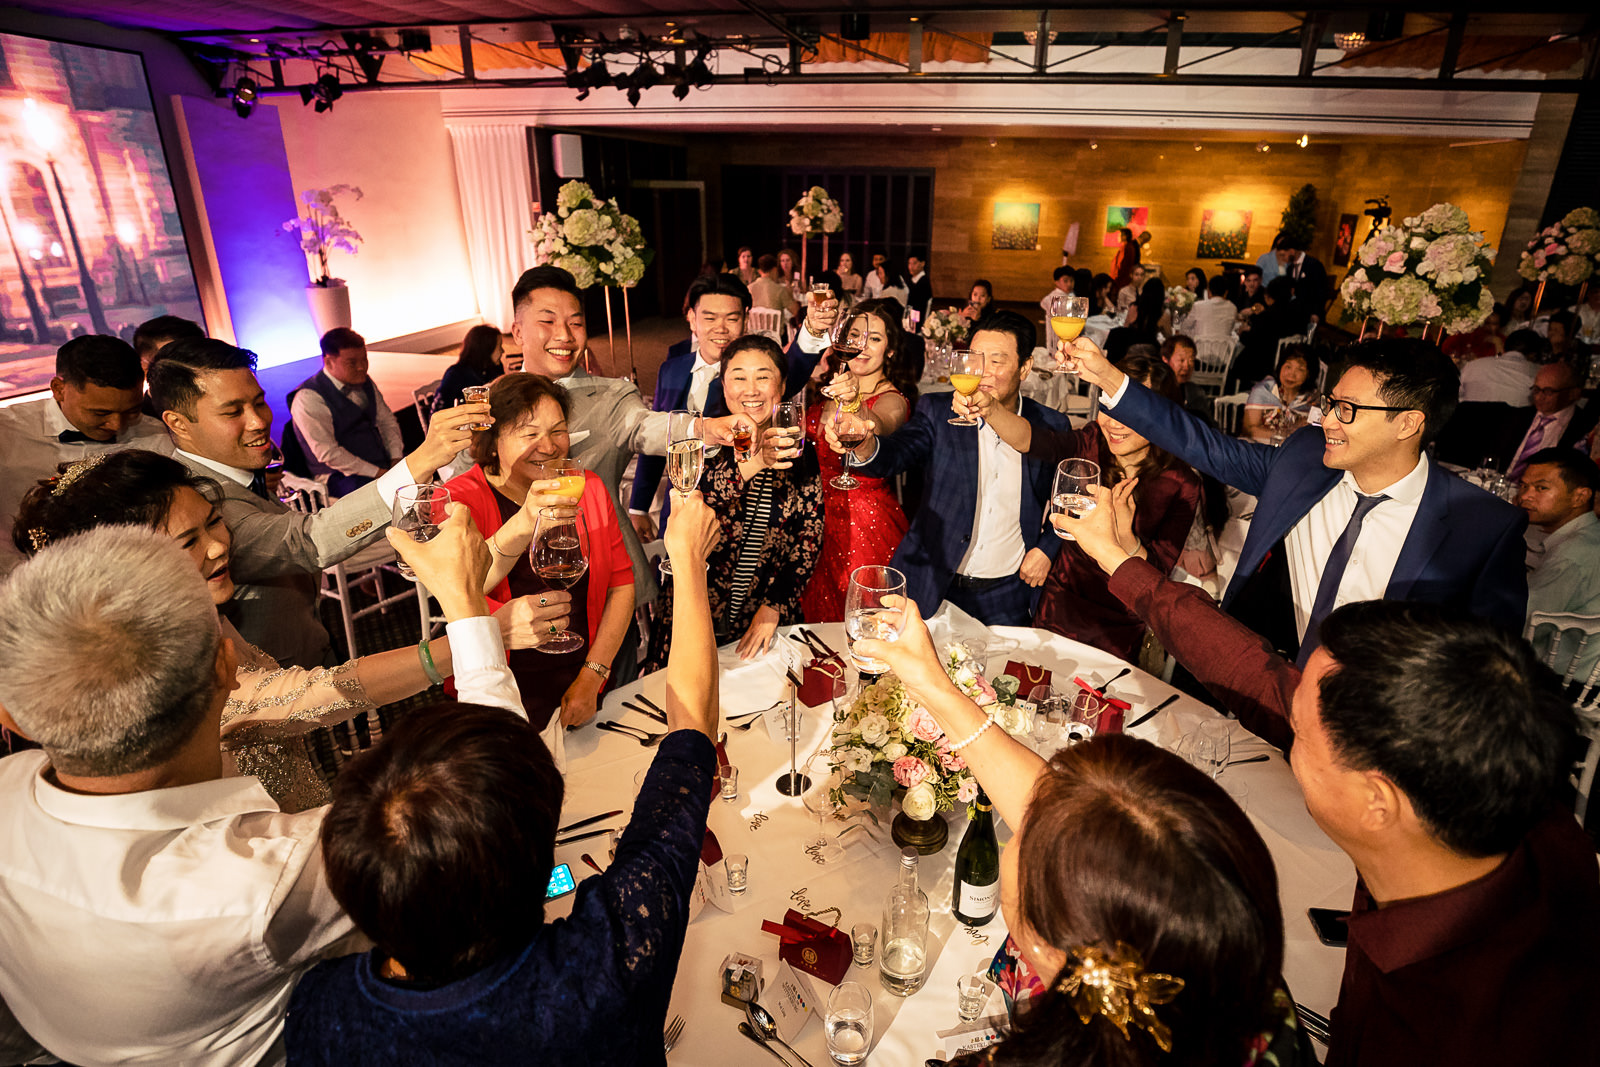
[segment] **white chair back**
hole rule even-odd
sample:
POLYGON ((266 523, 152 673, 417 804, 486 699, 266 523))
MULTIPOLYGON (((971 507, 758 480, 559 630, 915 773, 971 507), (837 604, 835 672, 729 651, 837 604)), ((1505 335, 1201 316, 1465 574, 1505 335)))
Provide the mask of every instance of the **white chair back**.
POLYGON ((1230 395, 1214 397, 1212 401, 1214 419, 1223 432, 1229 436, 1238 436, 1242 430, 1242 413, 1248 395, 1245 391, 1230 395))
POLYGON ((753 307, 746 313, 746 333, 762 334, 781 344, 783 343, 783 313, 780 309, 759 307, 753 307))
POLYGON ((1231 338, 1216 340, 1196 340, 1197 355, 1191 381, 1204 388, 1220 394, 1235 354, 1235 342, 1231 338))
POLYGON ((442 377, 414 390, 414 403, 424 432, 428 427, 437 394, 442 382, 442 377))
POLYGON ((1560 676, 1568 693, 1572 695, 1585 743, 1583 757, 1571 777, 1576 791, 1575 815, 1581 825, 1585 823, 1589 800, 1600 759, 1600 615, 1535 611, 1530 616, 1525 636, 1543 656, 1547 664, 1560 676))
POLYGON ((1308 336, 1304 334, 1299 335, 1291 335, 1280 338, 1275 351, 1275 358, 1281 358, 1285 348, 1297 344, 1304 344, 1308 342, 1308 336))

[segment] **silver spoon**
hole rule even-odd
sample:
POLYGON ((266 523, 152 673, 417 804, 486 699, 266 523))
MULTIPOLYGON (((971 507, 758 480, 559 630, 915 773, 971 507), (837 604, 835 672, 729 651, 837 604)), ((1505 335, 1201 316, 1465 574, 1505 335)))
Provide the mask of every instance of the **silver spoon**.
POLYGON ((759 1037, 747 1022, 739 1022, 738 1027, 739 1032, 771 1054, 787 1067, 794 1067, 779 1052, 759 1037))
POLYGON ((776 1042, 806 1067, 813 1067, 810 1063, 783 1040, 778 1034, 775 1021, 767 1010, 754 1001, 746 1003, 747 1017, 752 1028, 768 1042, 776 1042))

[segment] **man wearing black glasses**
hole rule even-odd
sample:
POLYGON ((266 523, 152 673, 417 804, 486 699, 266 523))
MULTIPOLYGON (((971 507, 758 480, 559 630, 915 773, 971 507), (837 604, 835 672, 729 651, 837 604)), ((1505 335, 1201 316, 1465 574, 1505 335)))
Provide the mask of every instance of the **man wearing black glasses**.
POLYGON ((1522 535, 1527 521, 1518 509, 1436 466, 1424 450, 1455 409, 1459 372, 1434 344, 1409 339, 1386 339, 1354 344, 1341 353, 1342 370, 1323 405, 1322 425, 1301 430, 1277 447, 1232 439, 1135 383, 1111 365, 1093 343, 1080 338, 1066 355, 1084 379, 1102 388, 1104 405, 1116 419, 1183 460, 1258 499, 1237 568, 1223 598, 1223 608, 1303 665, 1318 644, 1317 625, 1337 606, 1366 599, 1404 599, 1460 606, 1516 632, 1523 626, 1527 596, 1522 535))

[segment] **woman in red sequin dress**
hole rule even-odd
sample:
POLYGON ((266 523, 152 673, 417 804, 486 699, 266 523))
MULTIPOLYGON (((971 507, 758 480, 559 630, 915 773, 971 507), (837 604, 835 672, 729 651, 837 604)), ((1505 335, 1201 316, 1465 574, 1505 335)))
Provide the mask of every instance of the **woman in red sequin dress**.
POLYGON ((820 464, 825 508, 823 548, 812 578, 801 598, 806 620, 813 623, 842 622, 850 575, 857 566, 888 563, 907 529, 907 520, 889 480, 853 475, 860 485, 848 491, 834 488, 830 481, 842 473, 842 457, 827 446, 822 437, 823 420, 836 418, 841 399, 847 409, 854 399, 860 402, 859 414, 876 424, 877 435, 890 434, 906 422, 916 398, 916 388, 899 356, 901 338, 899 305, 889 300, 870 300, 855 306, 849 330, 864 341, 863 353, 841 366, 830 353, 828 366, 836 371, 825 392, 832 398, 809 407, 805 429, 820 464))

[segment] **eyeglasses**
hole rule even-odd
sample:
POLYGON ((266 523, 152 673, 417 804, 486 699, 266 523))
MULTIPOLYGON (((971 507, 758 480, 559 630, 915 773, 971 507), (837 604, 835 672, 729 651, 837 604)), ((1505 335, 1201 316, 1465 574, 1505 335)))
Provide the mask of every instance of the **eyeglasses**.
POLYGON ((1369 410, 1394 413, 1412 410, 1412 408, 1404 407, 1359 404, 1346 400, 1330 399, 1331 411, 1340 423, 1348 425, 1353 422, 1357 412, 1369 410))
POLYGON ((1547 387, 1532 386, 1530 389, 1530 394, 1537 395, 1559 395, 1577 388, 1576 386, 1560 387, 1553 388, 1547 387))

